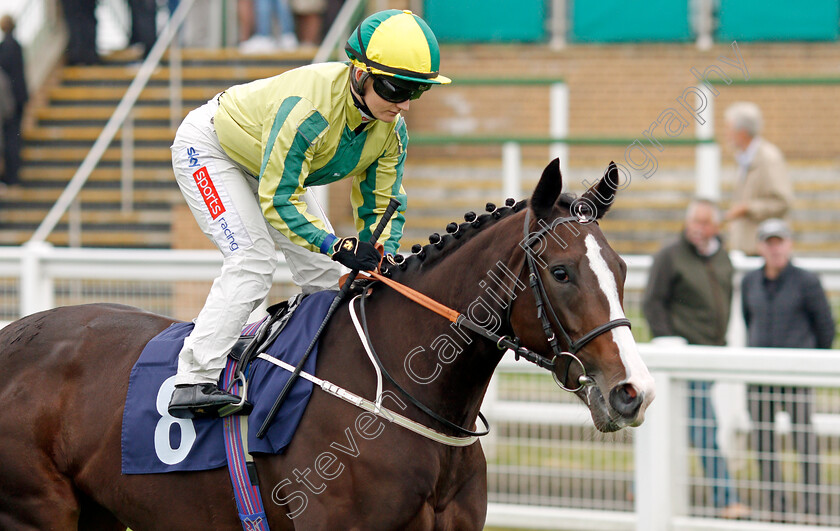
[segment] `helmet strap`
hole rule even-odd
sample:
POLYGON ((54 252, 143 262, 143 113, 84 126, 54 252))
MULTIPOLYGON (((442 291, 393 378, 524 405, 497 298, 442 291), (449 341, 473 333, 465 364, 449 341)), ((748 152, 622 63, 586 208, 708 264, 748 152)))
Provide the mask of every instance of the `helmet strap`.
POLYGON ((364 122, 370 121, 374 120, 373 114, 368 107, 363 98, 365 91, 364 85, 366 81, 371 75, 367 72, 362 70, 362 74, 357 81, 355 71, 358 67, 352 67, 350 73, 350 79, 352 87, 351 94, 354 104, 360 112, 364 122))
POLYGON ((364 87, 366 80, 370 77, 370 73, 355 66, 353 66, 350 71, 350 78, 351 84, 356 93, 361 97, 363 97, 365 93, 365 87, 364 87), (357 70, 362 72, 361 76, 357 80, 356 72, 357 70))

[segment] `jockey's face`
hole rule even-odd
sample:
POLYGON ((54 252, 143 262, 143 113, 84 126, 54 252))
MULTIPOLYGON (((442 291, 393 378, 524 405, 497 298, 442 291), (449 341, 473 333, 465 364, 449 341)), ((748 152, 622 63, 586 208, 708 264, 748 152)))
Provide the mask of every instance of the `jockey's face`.
MULTIPOLYGON (((392 122, 399 113, 408 111, 410 106, 410 100, 397 103, 387 101, 377 94, 373 87, 373 79, 369 76, 365 83, 363 100, 372 113, 375 119, 388 123, 392 122)), ((356 75, 361 75, 361 71, 357 70, 356 75)))

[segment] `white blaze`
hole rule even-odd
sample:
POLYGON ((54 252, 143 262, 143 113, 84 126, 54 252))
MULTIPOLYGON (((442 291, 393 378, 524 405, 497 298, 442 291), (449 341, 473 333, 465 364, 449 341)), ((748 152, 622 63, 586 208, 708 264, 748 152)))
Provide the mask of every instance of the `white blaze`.
MULTIPOLYGON (((654 381, 647 368, 642 361, 635 341, 629 328, 625 326, 619 326, 611 330, 612 337, 619 350, 619 355, 626 370, 626 381, 635 385, 638 390, 645 393, 647 401, 652 395, 654 381)), ((620 303, 616 280, 602 255, 600 246, 593 235, 589 234, 585 237, 586 254, 591 268, 598 280, 600 288, 608 301, 610 310, 609 320, 626 318, 620 303)))

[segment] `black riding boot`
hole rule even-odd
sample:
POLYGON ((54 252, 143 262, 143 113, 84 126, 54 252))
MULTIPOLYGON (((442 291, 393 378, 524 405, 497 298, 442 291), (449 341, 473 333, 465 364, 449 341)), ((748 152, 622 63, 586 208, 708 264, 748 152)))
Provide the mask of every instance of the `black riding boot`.
POLYGON ((220 389, 216 384, 208 383, 194 384, 176 385, 167 410, 171 416, 185 419, 218 417, 220 408, 240 403, 241 398, 237 396, 220 389))

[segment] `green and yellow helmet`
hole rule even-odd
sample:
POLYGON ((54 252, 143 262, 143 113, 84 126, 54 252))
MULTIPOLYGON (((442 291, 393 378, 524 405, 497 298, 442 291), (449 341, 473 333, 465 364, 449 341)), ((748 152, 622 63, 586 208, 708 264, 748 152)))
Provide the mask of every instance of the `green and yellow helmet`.
POLYGON ((388 76, 420 84, 448 84, 452 80, 439 74, 440 52, 436 37, 425 21, 411 12, 393 9, 379 12, 366 18, 349 37, 345 50, 353 65, 372 74, 388 76))

